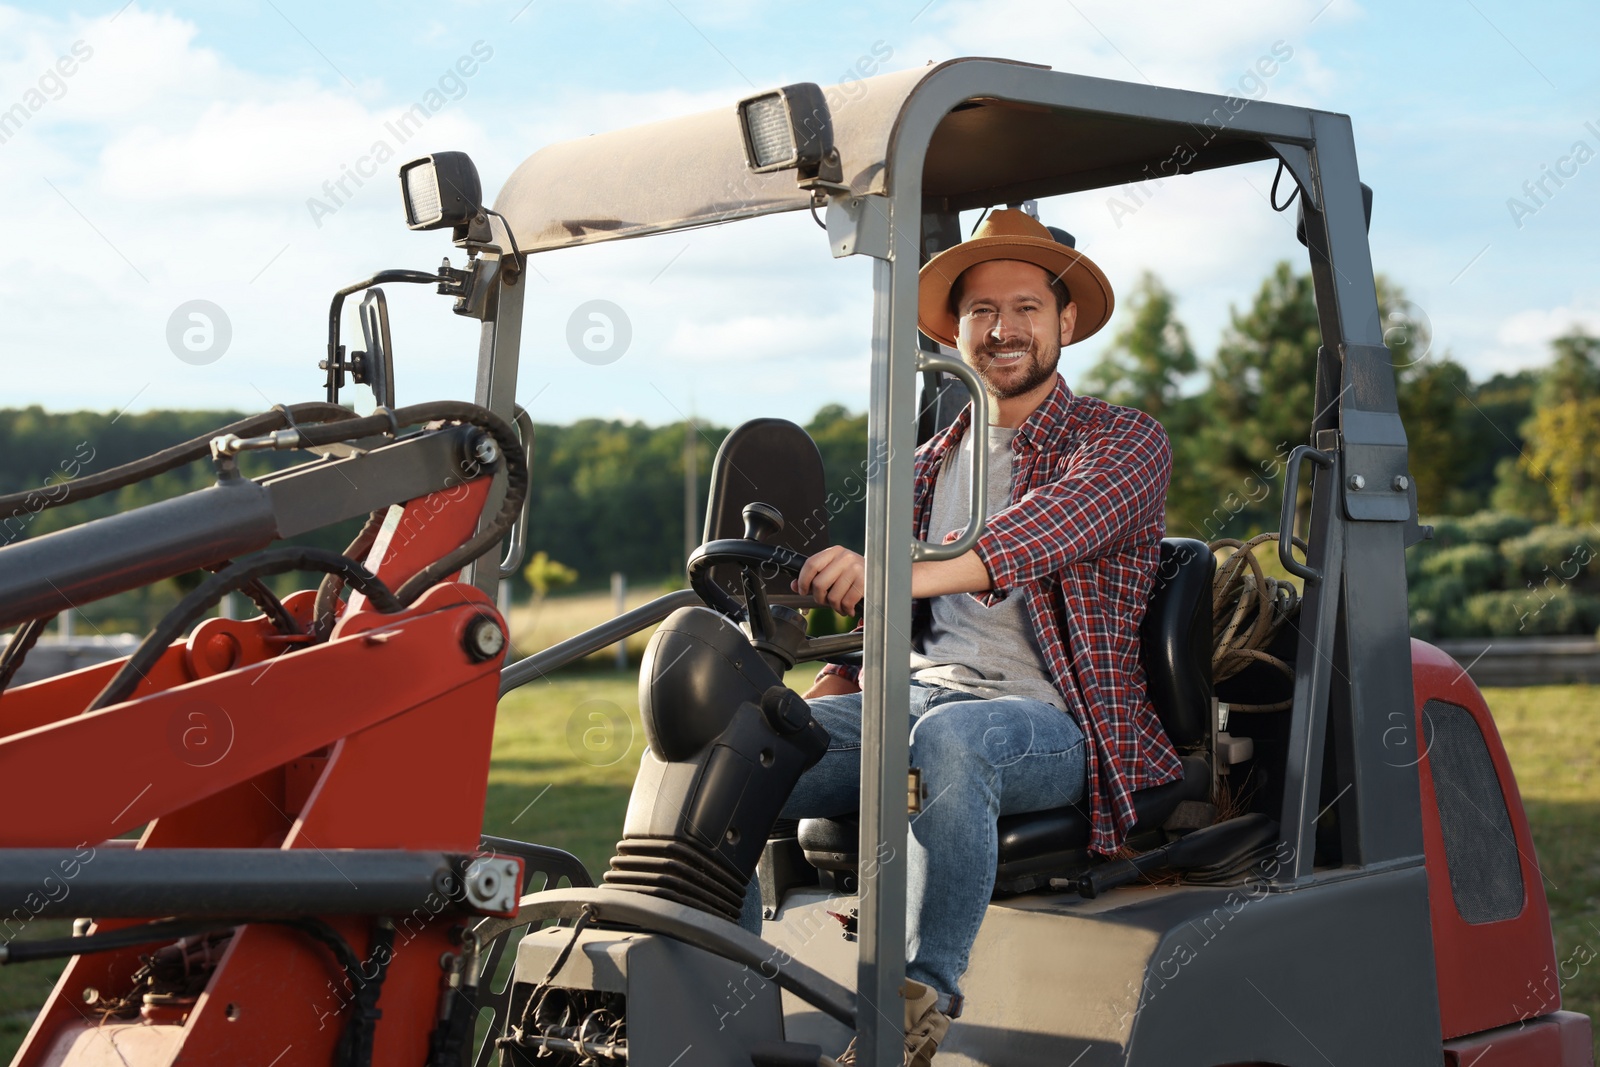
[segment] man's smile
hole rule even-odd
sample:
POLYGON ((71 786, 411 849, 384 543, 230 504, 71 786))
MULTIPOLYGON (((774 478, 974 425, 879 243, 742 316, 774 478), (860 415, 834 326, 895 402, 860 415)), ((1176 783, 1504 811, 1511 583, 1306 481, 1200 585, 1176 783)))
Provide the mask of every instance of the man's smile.
POLYGON ((1026 348, 1017 349, 986 352, 986 362, 991 366, 1003 367, 1016 364, 1029 354, 1032 349, 1026 348))

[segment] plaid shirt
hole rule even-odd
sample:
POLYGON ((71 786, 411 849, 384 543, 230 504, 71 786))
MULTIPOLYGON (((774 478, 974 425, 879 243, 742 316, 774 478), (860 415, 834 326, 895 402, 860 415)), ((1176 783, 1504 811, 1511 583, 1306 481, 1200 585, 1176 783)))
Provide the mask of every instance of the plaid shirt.
MULTIPOLYGON (((1076 397, 1058 376, 1056 388, 1020 426, 1011 444, 1014 456, 1010 506, 989 517, 975 550, 992 578, 992 590, 969 594, 988 606, 1020 588, 1030 590, 1029 612, 1051 680, 1085 732, 1092 849, 1106 856, 1116 851, 1135 823, 1132 792, 1181 778, 1182 766, 1147 696, 1138 635, 1158 566, 1171 455, 1166 433, 1152 416, 1089 397, 1076 397)), ((936 477, 970 425, 970 404, 951 426, 918 449, 914 465, 914 527, 917 538, 927 537, 936 477)), ((913 633, 921 632, 931 614, 924 599, 914 603, 913 633)), ((856 669, 829 665, 823 672, 855 676, 856 669)))

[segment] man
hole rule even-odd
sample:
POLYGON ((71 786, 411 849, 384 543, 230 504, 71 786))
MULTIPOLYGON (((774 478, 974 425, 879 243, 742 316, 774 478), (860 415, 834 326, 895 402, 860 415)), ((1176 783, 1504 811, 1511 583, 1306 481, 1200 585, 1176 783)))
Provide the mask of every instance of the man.
MULTIPOLYGON (((1056 371, 1061 349, 1100 330, 1114 306, 1111 287, 1098 267, 1022 211, 995 210, 970 239, 935 256, 920 272, 919 327, 928 337, 958 350, 985 384, 993 424, 984 449, 989 468, 986 530, 974 549, 953 560, 914 563, 910 762, 921 769, 929 799, 911 824, 908 847, 906 1064, 927 1065, 961 1003, 959 983, 994 885, 998 816, 1089 801, 1093 850, 1109 856, 1121 845, 1134 821, 1131 792, 1180 778, 1182 766, 1147 698, 1137 634, 1156 571, 1171 459, 1163 427, 1144 413, 1073 395, 1056 371)), ((853 669, 828 666, 804 696, 832 739, 827 755, 801 779, 784 812, 789 817, 833 816, 856 810, 859 788, 862 701, 853 669)), ((915 455, 915 535, 948 543, 967 527, 971 452, 970 408, 915 455)), ((809 558, 793 588, 845 614, 855 614, 864 588, 864 557, 835 545, 809 558)))

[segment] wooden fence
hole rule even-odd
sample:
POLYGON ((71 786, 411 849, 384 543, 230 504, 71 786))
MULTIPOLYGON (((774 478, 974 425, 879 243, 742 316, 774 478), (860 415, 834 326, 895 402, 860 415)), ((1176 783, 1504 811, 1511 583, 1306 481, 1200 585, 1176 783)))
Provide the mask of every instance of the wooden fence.
POLYGON ((1511 687, 1543 685, 1600 683, 1600 643, 1590 637, 1573 637, 1448 639, 1433 642, 1464 667, 1480 687, 1511 687))

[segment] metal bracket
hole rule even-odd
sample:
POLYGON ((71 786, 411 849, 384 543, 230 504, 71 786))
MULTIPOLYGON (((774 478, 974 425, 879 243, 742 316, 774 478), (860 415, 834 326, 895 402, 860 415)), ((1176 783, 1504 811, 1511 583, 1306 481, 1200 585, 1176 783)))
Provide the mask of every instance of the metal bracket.
POLYGON ((830 198, 826 212, 826 227, 833 258, 841 258, 852 255, 864 255, 883 260, 890 259, 891 244, 890 199, 886 196, 873 194, 862 196, 841 195, 830 198))
POLYGON ((1346 514, 1351 520, 1405 522, 1412 518, 1413 509, 1406 443, 1403 427, 1397 414, 1346 408, 1341 413, 1345 461, 1341 493, 1346 514))
POLYGON ((491 298, 493 289, 500 283, 504 274, 504 284, 513 284, 514 276, 509 268, 515 261, 515 256, 480 255, 470 259, 462 270, 449 270, 449 281, 441 280, 437 291, 442 295, 452 296, 456 299, 452 309, 455 314, 484 321, 490 318, 493 305, 491 298))
POLYGON ((522 880, 522 865, 519 859, 497 856, 476 858, 467 867, 464 882, 464 897, 469 906, 482 913, 507 916, 515 914, 521 894, 522 880))

